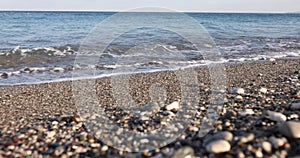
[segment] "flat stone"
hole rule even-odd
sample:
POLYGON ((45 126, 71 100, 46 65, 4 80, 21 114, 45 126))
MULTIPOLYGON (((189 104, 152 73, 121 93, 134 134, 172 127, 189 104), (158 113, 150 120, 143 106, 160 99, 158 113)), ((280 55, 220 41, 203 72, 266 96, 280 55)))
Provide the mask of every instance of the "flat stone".
POLYGON ((239 111, 239 113, 238 114, 242 116, 252 115, 256 113, 252 110, 254 109, 244 109, 246 110, 239 111))
POLYGON ((267 88, 261 87, 259 90, 259 92, 263 93, 267 93, 268 89, 267 91, 267 88))
POLYGON ((295 110, 299 110, 300 108, 300 102, 298 103, 292 103, 291 108, 291 109, 295 110))
POLYGON ((183 147, 179 149, 178 149, 172 157, 173 158, 190 158, 194 157, 194 152, 193 148, 189 147, 183 147))
POLYGON ((279 132, 284 135, 290 138, 296 138, 296 139, 300 138, 300 124, 299 122, 289 121, 290 122, 286 122, 279 125, 278 128, 279 132))
POLYGON ((233 137, 233 134, 230 132, 226 131, 222 131, 217 133, 213 136, 215 139, 223 139, 228 141, 232 141, 233 137))
POLYGON ((268 114, 268 118, 273 121, 280 122, 285 122, 287 119, 285 115, 281 113, 277 112, 269 111, 266 113, 268 114))
POLYGON ((166 109, 169 111, 174 110, 178 110, 179 108, 179 102, 176 101, 166 106, 166 109))
POLYGON ((245 93, 245 90, 242 88, 235 88, 230 92, 233 94, 240 94, 241 95, 245 93))
POLYGON ((206 150, 210 153, 218 154, 221 153, 229 152, 231 150, 231 146, 228 141, 224 140, 217 140, 215 141, 214 141, 210 143, 206 146, 206 150))

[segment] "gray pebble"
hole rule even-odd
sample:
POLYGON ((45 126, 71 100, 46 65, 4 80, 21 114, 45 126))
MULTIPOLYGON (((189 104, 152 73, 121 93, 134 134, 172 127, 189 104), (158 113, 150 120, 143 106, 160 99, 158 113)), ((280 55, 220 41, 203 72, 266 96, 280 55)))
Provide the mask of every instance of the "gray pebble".
POLYGON ((290 138, 300 138, 300 124, 299 122, 289 121, 290 122, 286 122, 279 125, 278 128, 279 132, 286 136, 290 138))

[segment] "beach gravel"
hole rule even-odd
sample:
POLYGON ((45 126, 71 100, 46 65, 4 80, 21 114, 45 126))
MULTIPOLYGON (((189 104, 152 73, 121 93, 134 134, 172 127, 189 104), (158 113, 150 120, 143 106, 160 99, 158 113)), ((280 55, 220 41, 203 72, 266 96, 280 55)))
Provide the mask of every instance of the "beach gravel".
MULTIPOLYGON (((121 138, 117 137, 105 142, 93 133, 87 123, 86 118, 97 124, 101 117, 88 112, 79 114, 73 95, 72 82, 68 81, 27 85, 0 86, 0 157, 138 157, 155 157, 159 158, 170 157, 292 157, 300 155, 299 141, 300 137, 299 105, 300 99, 300 83, 299 79, 300 59, 275 59, 277 60, 226 64, 226 78, 220 78, 226 83, 227 87, 216 90, 211 89, 210 73, 206 67, 195 68, 199 83, 199 97, 193 111, 195 115, 191 116, 182 115, 187 120, 191 120, 185 128, 180 124, 173 126, 168 126, 171 130, 163 134, 170 134, 174 131, 183 131, 179 137, 174 141, 154 150, 145 150, 137 152, 120 151, 109 145, 109 141, 122 144, 122 140, 132 140, 132 137, 121 138), (207 117, 208 112, 215 114, 216 119, 207 130, 205 135, 200 134, 205 130, 204 123, 210 124, 207 117), (211 97, 222 96, 223 106, 216 106, 210 103, 211 97)), ((112 92, 112 85, 110 76, 95 80, 95 93, 97 97, 97 105, 104 109, 105 115, 115 125, 124 129, 101 135, 105 137, 126 130, 134 132, 150 132, 165 126, 180 114, 182 107, 182 99, 180 82, 174 72, 170 71, 144 73, 132 75, 129 80, 129 94, 139 107, 148 105, 142 113, 129 113, 135 110, 123 110, 117 103, 112 92), (157 102, 149 104, 152 96, 162 99, 157 102), (165 95, 164 99, 159 98, 160 94, 165 95)), ((144 138, 133 143, 131 147, 137 149, 144 143, 157 143, 153 138, 144 138)), ((91 100, 83 99, 82 102, 89 106, 91 100)), ((110 128, 104 125, 100 128, 110 128)))

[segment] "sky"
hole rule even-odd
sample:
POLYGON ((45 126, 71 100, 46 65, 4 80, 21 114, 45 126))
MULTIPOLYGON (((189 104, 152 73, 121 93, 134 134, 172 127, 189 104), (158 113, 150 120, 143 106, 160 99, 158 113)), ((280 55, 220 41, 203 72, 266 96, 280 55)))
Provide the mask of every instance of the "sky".
POLYGON ((125 11, 130 10, 135 8, 146 7, 156 7, 167 8, 175 11, 188 12, 277 12, 281 13, 290 12, 300 12, 300 0, 0 0, 0 10, 24 10, 47 11, 125 11))

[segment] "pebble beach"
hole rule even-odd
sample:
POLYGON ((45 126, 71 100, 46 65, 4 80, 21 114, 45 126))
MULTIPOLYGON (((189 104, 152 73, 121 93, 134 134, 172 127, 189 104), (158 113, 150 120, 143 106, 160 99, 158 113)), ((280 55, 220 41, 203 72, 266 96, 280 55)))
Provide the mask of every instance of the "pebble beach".
MULTIPOLYGON (((226 81, 226 89, 217 92, 225 94, 224 105, 218 111, 219 118, 214 122, 213 128, 204 136, 198 136, 201 129, 201 123, 210 105, 208 97, 212 92, 210 85, 208 68, 202 67, 194 68, 198 75, 200 95, 199 104, 194 106, 197 111, 195 116, 191 118, 191 122, 179 138, 167 145, 158 149, 132 153, 118 150, 104 143, 88 130, 84 121, 77 112, 72 92, 72 82, 68 81, 28 85, 0 86, 0 157, 153 157, 157 158, 170 157, 179 158, 188 157, 287 157, 300 156, 300 73, 300 59, 279 59, 278 60, 237 63, 227 63, 225 67, 226 77, 222 80, 226 81)), ((164 105, 151 117, 153 121, 146 121, 142 118, 123 112, 118 107, 111 93, 111 83, 109 77, 98 79, 96 83, 96 92, 99 99, 99 104, 104 106, 106 114, 121 127, 135 131, 149 131, 158 128, 172 117, 176 117, 176 112, 181 110, 174 102, 180 100, 180 86, 173 72, 169 71, 145 73, 132 75, 130 79, 130 94, 140 107, 144 105, 149 101, 149 89, 153 83, 163 84, 167 91, 167 97, 164 105)))

